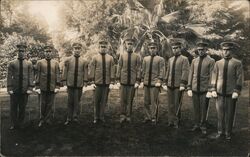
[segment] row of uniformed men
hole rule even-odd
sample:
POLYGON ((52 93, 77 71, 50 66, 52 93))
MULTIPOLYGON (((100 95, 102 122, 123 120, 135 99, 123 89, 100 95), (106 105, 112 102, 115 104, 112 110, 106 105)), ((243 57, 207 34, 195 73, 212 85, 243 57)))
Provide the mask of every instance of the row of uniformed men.
MULTIPOLYGON (((171 43, 174 56, 168 60, 166 68, 164 59, 157 55, 159 48, 157 42, 153 41, 149 42, 148 46, 150 55, 143 58, 142 65, 139 55, 133 52, 135 41, 132 36, 126 36, 124 43, 127 52, 120 55, 116 77, 113 57, 108 54, 108 43, 104 38, 99 41, 100 53, 92 58, 90 63, 85 59, 80 57, 81 49, 81 44, 75 43, 72 45, 74 54, 65 61, 61 80, 58 61, 51 59, 51 46, 45 46, 45 59, 39 60, 36 65, 37 71, 35 81, 37 92, 41 93, 41 100, 42 104, 41 111, 41 118, 39 123, 39 127, 46 123, 49 123, 55 94, 59 90, 61 81, 65 81, 67 86, 68 98, 68 116, 65 125, 69 124, 73 121, 78 121, 79 111, 79 105, 83 88, 90 80, 95 89, 94 96, 94 123, 104 122, 104 109, 106 105, 110 86, 117 81, 120 87, 121 111, 120 122, 131 121, 132 107, 133 100, 135 93, 135 89, 140 86, 144 86, 144 100, 145 122, 151 122, 155 124, 158 118, 159 93, 161 87, 168 91, 168 125, 178 128, 181 116, 181 112, 182 96, 185 89, 189 90, 187 94, 193 98, 195 124, 193 130, 201 129, 202 133, 206 134, 206 119, 208 107, 207 99, 212 97, 216 97, 216 106, 218 114, 218 138, 225 134, 227 139, 231 139, 232 125, 234 116, 235 104, 241 90, 242 78, 242 66, 240 61, 232 57, 235 45, 233 42, 225 42, 221 44, 223 50, 224 58, 216 62, 206 54, 208 44, 203 41, 197 43, 199 56, 191 62, 191 69, 188 60, 185 56, 181 55, 181 43, 176 40, 171 43)), ((12 125, 11 129, 17 128, 23 122, 28 96, 31 91, 33 86, 32 65, 29 61, 25 60, 24 54, 26 45, 17 45, 18 50, 18 59, 11 62, 8 67, 7 87, 11 98, 11 119, 12 125)))

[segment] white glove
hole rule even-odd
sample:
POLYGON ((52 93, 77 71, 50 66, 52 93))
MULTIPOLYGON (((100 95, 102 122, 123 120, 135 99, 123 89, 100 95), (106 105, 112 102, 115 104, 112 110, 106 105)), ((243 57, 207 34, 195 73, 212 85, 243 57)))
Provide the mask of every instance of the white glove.
POLYGON ((155 87, 160 87, 161 86, 161 82, 160 84, 159 82, 155 84, 155 87))
POLYGON ((82 91, 83 93, 87 91, 87 87, 83 87, 82 91))
POLYGON ((180 91, 184 91, 185 89, 186 88, 181 86, 179 89, 180 91))
POLYGON ((141 82, 139 86, 139 88, 143 88, 144 86, 143 82, 141 82))
POLYGON ((111 84, 109 85, 109 89, 113 89, 113 86, 115 85, 111 84))
POLYGON ((232 97, 232 99, 237 99, 239 96, 237 92, 233 92, 232 97))
POLYGON ((119 82, 116 84, 119 89, 121 85, 121 84, 119 82))
POLYGON ((137 83, 135 83, 134 88, 138 88, 139 86, 139 84, 137 83))
POLYGON ((10 95, 14 93, 12 90, 8 92, 10 95))
POLYGON ((32 94, 32 90, 27 90, 26 94, 27 93, 28 94, 32 94))
POLYGON ((192 97, 192 90, 188 90, 187 93, 189 97, 192 97))
POLYGON ((212 92, 212 97, 216 98, 217 96, 217 92, 215 91, 212 92))
POLYGON ((207 98, 211 98, 212 96, 212 92, 207 92, 206 97, 207 98))
POLYGON ((57 93, 59 92, 59 89, 57 88, 55 88, 54 92, 57 93))
POLYGON ((166 92, 168 89, 166 85, 162 85, 162 87, 166 92))
POLYGON ((96 87, 96 86, 97 85, 93 84, 91 85, 94 90, 96 87))
POLYGON ((40 89, 36 89, 35 92, 39 94, 41 94, 41 90, 40 89))

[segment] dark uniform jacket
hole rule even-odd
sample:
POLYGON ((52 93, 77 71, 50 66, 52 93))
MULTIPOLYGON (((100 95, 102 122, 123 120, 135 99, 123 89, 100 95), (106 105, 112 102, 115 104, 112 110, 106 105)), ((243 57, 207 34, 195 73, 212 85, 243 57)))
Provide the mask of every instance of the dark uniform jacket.
POLYGON ((81 88, 84 86, 84 82, 87 82, 88 80, 88 64, 87 60, 81 57, 75 57, 74 55, 68 58, 64 61, 64 66, 62 76, 62 81, 66 81, 66 84, 68 87, 81 88))
POLYGON ((33 85, 34 87, 33 81, 34 77, 33 76, 33 66, 31 62, 25 59, 19 60, 21 59, 18 59, 11 61, 8 66, 7 81, 7 91, 12 91, 15 93, 26 93, 27 89, 32 90, 33 85))
POLYGON ((188 82, 189 67, 189 63, 188 58, 182 55, 177 55, 179 56, 174 56, 169 59, 168 61, 167 70, 165 78, 166 82, 168 87, 172 88, 176 88, 181 87, 179 86, 185 87, 185 86, 188 82))
POLYGON ((162 83, 165 73, 165 61, 162 57, 158 56, 153 56, 155 57, 149 56, 145 56, 147 57, 144 57, 142 65, 142 80, 145 86, 150 86, 154 87, 156 83, 162 83))
POLYGON ((93 57, 91 62, 90 65, 89 79, 95 83, 97 85, 107 85, 114 81, 115 77, 115 71, 114 60, 112 56, 108 54, 98 54, 93 57))
POLYGON ((123 53, 122 55, 121 53, 118 63, 118 65, 116 78, 121 81, 119 82, 124 85, 134 85, 135 83, 140 81, 141 65, 141 61, 139 55, 138 55, 135 53, 123 53))
POLYGON ((59 63, 55 60, 51 59, 51 60, 42 59, 38 61, 37 64, 36 69, 37 67, 36 84, 36 88, 40 88, 43 91, 48 91, 46 92, 53 91, 54 91, 55 88, 59 88, 60 86, 60 74, 59 63))
POLYGON ((209 56, 207 55, 203 57, 198 57, 193 60, 191 64, 188 81, 188 88, 186 89, 196 92, 204 92, 211 91, 211 84, 210 86, 212 72, 214 67, 215 61, 209 56))
POLYGON ((234 58, 224 59, 224 58, 220 60, 216 62, 213 70, 211 83, 213 92, 214 91, 217 91, 218 95, 222 95, 225 96, 230 95, 234 92, 236 92, 240 93, 240 92, 242 88, 242 62, 234 58))

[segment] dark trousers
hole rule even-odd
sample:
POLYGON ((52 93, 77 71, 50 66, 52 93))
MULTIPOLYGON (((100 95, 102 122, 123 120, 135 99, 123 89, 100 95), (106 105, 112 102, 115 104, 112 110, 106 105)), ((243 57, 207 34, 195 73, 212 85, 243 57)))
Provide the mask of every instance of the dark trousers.
POLYGON ((73 118, 77 119, 79 117, 80 109, 79 111, 80 106, 80 102, 82 94, 82 88, 78 88, 68 87, 68 115, 67 119, 70 120, 74 119, 73 118))
POLYGON ((156 119, 157 109, 159 101, 159 94, 160 88, 158 87, 152 87, 144 86, 144 107, 145 117, 146 115, 145 119, 151 120, 152 119, 156 119))
POLYGON ((237 100, 232 99, 231 96, 226 97, 224 96, 218 96, 217 100, 216 101, 216 105, 218 120, 218 133, 223 134, 224 132, 229 135, 231 134, 233 125, 234 115, 236 104, 237 103, 233 102, 237 100))
POLYGON ((181 117, 181 109, 180 107, 178 115, 176 115, 180 102, 181 92, 179 89, 180 88, 168 88, 168 93, 167 91, 168 99, 168 112, 169 110, 168 117, 168 123, 171 124, 178 124, 181 117))
POLYGON ((49 121, 51 117, 52 109, 52 107, 54 103, 55 93, 53 92, 49 92, 41 91, 41 120, 45 121, 49 121))
POLYGON ((97 120, 104 120, 104 113, 105 107, 107 103, 109 91, 109 85, 102 86, 98 85, 97 85, 94 92, 94 119, 97 120))
POLYGON ((194 115, 194 119, 195 125, 199 126, 205 129, 206 127, 206 119, 208 106, 207 106, 208 104, 206 102, 206 93, 197 93, 193 92, 192 100, 193 100, 194 115))
POLYGON ((17 127, 23 124, 25 116, 25 111, 28 99, 28 94, 26 93, 15 93, 10 95, 10 111, 11 121, 11 125, 15 126, 16 127, 17 127))
POLYGON ((121 118, 125 118, 126 117, 130 118, 130 117, 132 113, 132 109, 133 101, 135 93, 135 89, 134 86, 121 85, 120 95, 121 107, 121 118))

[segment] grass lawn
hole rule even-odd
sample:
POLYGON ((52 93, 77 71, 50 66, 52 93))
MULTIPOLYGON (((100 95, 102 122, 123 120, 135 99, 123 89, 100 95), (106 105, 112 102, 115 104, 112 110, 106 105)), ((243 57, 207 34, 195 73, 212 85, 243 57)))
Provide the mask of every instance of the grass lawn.
POLYGON ((103 125, 95 125, 92 123, 93 119, 92 90, 84 93, 82 99, 82 111, 80 117, 80 124, 73 124, 69 126, 62 125, 66 119, 67 93, 59 93, 56 97, 56 107, 55 116, 53 120, 53 125, 40 129, 38 128, 39 110, 38 100, 36 95, 30 95, 26 113, 26 125, 24 129, 16 131, 10 131, 9 105, 9 97, 5 94, 0 94, 1 116, 1 153, 5 156, 63 156, 102 156, 100 155, 110 156, 127 155, 140 156, 151 155, 149 156, 164 155, 189 156, 247 156, 249 149, 249 132, 248 128, 249 120, 248 116, 249 108, 249 87, 245 87, 239 100, 237 106, 237 111, 236 124, 234 131, 232 142, 227 142, 223 140, 213 140, 208 137, 217 132, 216 131, 217 117, 215 107, 215 101, 211 100, 210 104, 209 121, 211 125, 208 131, 208 135, 204 136, 199 132, 191 132, 187 131, 193 126, 193 111, 191 99, 185 94, 183 99, 182 118, 181 127, 177 129, 167 127, 167 99, 166 92, 160 93, 160 105, 159 122, 156 126, 142 123, 143 119, 143 91, 139 90, 134 102, 133 111, 132 123, 121 126, 119 123, 119 90, 113 90, 110 92, 108 104, 106 108, 106 123, 103 125))

